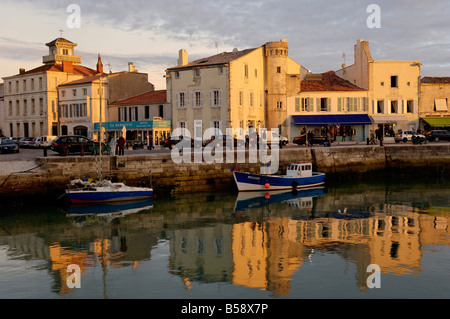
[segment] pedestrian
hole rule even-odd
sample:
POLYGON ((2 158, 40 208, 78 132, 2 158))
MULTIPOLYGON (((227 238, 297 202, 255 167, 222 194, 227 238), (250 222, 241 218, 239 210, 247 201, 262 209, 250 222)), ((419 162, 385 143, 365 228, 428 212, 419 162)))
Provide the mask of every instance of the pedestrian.
POLYGON ((150 150, 154 149, 153 142, 153 137, 150 133, 149 140, 149 147, 148 145, 149 150, 150 150))
POLYGON ((313 138, 314 134, 312 131, 309 131, 307 135, 308 145, 308 146, 312 146, 313 142, 313 138))
POLYGON ((380 146, 383 146, 383 134, 381 130, 379 129, 376 130, 377 134, 377 139, 379 140, 380 144, 380 146))
POLYGON ((121 135, 118 141, 118 146, 119 150, 118 155, 121 156, 119 155, 124 155, 125 140, 123 136, 124 135, 121 135))

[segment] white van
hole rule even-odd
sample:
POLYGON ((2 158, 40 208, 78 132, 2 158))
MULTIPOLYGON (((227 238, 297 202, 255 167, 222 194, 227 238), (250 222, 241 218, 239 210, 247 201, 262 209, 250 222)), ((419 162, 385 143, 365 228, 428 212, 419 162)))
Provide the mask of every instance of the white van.
POLYGON ((57 136, 41 136, 37 138, 36 139, 34 146, 37 148, 49 148, 51 145, 54 139, 56 139, 57 136))

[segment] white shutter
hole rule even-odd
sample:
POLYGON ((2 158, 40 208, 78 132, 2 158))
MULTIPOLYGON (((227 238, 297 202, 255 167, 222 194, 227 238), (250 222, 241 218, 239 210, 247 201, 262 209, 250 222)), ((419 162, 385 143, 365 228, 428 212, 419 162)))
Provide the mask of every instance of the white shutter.
POLYGON ((219 104, 217 105, 222 106, 222 90, 220 90, 218 91, 219 95, 219 104))
POLYGON ((180 107, 180 93, 176 93, 176 106, 179 107, 180 107))
POLYGON ((210 107, 213 107, 214 105, 214 91, 209 91, 209 95, 210 107))

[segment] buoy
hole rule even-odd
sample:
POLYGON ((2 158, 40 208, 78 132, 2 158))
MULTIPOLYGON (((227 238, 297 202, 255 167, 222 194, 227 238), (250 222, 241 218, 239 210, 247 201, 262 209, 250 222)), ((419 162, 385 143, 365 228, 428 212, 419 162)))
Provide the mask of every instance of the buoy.
POLYGON ((269 183, 265 183, 265 187, 266 189, 270 188, 270 184, 269 183))
POLYGON ((265 199, 269 199, 270 198, 270 194, 268 193, 265 194, 265 199))

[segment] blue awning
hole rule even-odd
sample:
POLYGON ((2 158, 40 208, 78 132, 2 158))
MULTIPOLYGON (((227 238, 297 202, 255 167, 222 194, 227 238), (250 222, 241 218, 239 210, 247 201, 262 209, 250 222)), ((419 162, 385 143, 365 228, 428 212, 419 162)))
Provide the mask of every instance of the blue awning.
POLYGON ((336 115, 292 115, 295 125, 335 125, 337 124, 342 125, 365 125, 372 124, 370 117, 366 114, 340 114, 336 115))

